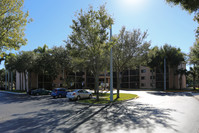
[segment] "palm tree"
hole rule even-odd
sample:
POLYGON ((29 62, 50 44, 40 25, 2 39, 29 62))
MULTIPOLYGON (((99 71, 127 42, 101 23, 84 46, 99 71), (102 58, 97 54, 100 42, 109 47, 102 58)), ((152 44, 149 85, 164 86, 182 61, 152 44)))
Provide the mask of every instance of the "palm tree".
POLYGON ((157 46, 153 48, 149 51, 148 57, 147 64, 152 70, 152 87, 154 87, 154 72, 155 68, 156 68, 160 65, 162 64, 160 64, 161 60, 160 62, 159 50, 157 46))
MULTIPOLYGON (((40 46, 36 49, 34 49, 34 52, 40 55, 42 55, 46 54, 48 50, 48 47, 45 43, 43 47, 40 47, 40 46)), ((45 67, 45 63, 43 63, 43 68, 41 68, 43 73, 43 85, 42 85, 44 89, 44 81, 45 67)))
POLYGON ((185 54, 181 52, 181 49, 179 48, 172 47, 171 45, 165 44, 162 48, 161 46, 160 52, 162 56, 162 60, 163 62, 163 58, 166 57, 167 65, 169 69, 173 69, 173 88, 175 88, 175 83, 174 85, 175 79, 175 73, 176 69, 180 63, 181 63, 185 60, 184 58, 185 54))
POLYGON ((199 68, 194 65, 194 67, 190 67, 190 71, 189 69, 188 74, 192 76, 193 80, 193 88, 195 91, 196 87, 196 80, 198 69, 199 68))

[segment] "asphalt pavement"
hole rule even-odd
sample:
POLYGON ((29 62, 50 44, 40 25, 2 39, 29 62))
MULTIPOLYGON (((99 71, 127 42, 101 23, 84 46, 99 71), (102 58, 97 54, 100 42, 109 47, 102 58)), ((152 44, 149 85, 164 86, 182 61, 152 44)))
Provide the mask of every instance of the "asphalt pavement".
POLYGON ((62 98, 54 99, 49 96, 37 96, 17 95, 0 92, 0 133, 36 133, 40 132, 45 133, 49 132, 56 133, 86 133, 90 132, 95 133, 199 133, 199 101, 189 93, 169 93, 153 91, 146 92, 140 91, 121 91, 121 93, 130 93, 139 95, 139 99, 132 100, 118 104, 106 105, 100 106, 84 105, 73 102, 75 101, 70 102, 67 98, 62 98))

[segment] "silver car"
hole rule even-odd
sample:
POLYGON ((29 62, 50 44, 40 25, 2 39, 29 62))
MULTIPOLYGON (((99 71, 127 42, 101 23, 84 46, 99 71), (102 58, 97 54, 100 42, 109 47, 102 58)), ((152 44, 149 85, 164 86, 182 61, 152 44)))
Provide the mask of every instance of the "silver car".
POLYGON ((77 89, 71 92, 68 92, 67 95, 66 95, 69 100, 78 100, 86 98, 90 98, 91 100, 92 96, 92 93, 89 92, 85 90, 81 89, 77 89))

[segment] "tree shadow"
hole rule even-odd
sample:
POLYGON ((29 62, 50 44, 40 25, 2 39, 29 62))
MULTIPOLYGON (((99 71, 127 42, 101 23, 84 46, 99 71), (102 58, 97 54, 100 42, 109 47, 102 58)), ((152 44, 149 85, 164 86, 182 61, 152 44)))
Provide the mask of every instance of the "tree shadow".
POLYGON ((14 94, 0 93, 0 98, 1 96, 0 101, 0 103, 6 104, 15 103, 19 103, 28 102, 42 100, 47 99, 51 99, 53 98, 49 95, 41 95, 37 96, 27 95, 26 94, 22 95, 14 94))
MULTIPOLYGON (((175 120, 170 116, 171 112, 175 112, 175 110, 167 109, 162 109, 153 107, 147 104, 143 104, 136 102, 129 101, 124 103, 107 105, 103 106, 99 106, 83 105, 81 106, 74 104, 69 108, 61 109, 43 109, 39 111, 31 112, 24 114, 16 114, 12 115, 16 118, 6 121, 0 122, 0 132, 13 132, 17 133, 30 132, 36 133, 41 132, 68 132, 66 133, 74 132, 72 133, 81 132, 92 132, 96 133, 111 132, 115 132, 122 127, 124 130, 129 132, 134 130, 141 129, 147 132, 153 132, 157 125, 161 126, 167 129, 170 129, 176 132, 175 125, 170 124, 170 122, 175 120)), ((66 105, 70 103, 66 103, 66 105)))
POLYGON ((158 91, 154 92, 147 92, 147 93, 158 96, 192 96, 192 94, 187 92, 163 92, 158 91))

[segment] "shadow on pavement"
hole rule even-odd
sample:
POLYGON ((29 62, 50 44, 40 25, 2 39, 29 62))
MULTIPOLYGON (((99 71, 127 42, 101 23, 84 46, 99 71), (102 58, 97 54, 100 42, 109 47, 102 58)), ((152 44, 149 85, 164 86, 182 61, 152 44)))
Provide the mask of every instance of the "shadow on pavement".
POLYGON ((51 98, 51 96, 47 95, 34 96, 30 95, 20 95, 14 94, 0 93, 0 103, 6 104, 13 103, 21 103, 29 101, 29 102, 32 101, 40 100, 44 99, 51 98))
POLYGON ((153 132, 156 126, 162 126, 167 129, 170 129, 176 132, 175 125, 171 125, 170 122, 175 120, 171 119, 170 113, 176 110, 154 108, 147 104, 141 104, 136 102, 127 102, 120 104, 109 105, 101 106, 97 106, 85 105, 78 108, 75 104, 69 108, 60 110, 58 109, 43 109, 39 111, 34 112, 30 112, 26 114, 15 114, 14 116, 16 118, 2 122, 0 122, 0 133, 7 132, 13 132, 17 133, 30 132, 36 133, 43 132, 65 132, 69 133, 71 132, 75 133, 80 132, 92 132, 96 133, 111 132, 115 132, 122 128, 126 131, 130 132, 136 129, 141 129, 147 132, 153 132))
POLYGON ((162 92, 156 91, 158 92, 153 91, 155 92, 146 92, 153 95, 162 96, 192 96, 192 94, 187 92, 162 92))

